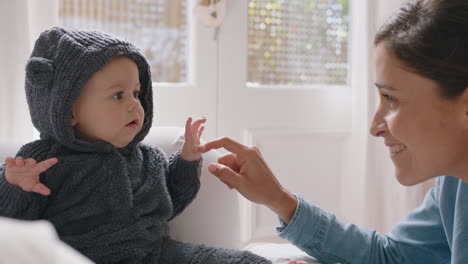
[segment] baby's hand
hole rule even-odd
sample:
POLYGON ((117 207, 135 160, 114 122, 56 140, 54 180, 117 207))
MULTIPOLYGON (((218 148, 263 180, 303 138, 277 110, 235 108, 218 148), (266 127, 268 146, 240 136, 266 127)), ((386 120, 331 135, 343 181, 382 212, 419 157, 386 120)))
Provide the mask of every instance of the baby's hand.
POLYGON ((191 117, 186 121, 185 130, 185 142, 182 148, 181 156, 184 160, 189 161, 196 161, 200 159, 203 153, 200 151, 200 138, 203 132, 204 128, 202 124, 206 122, 206 118, 201 118, 197 120, 192 123, 192 119, 191 117))
POLYGON ((6 164, 5 177, 8 183, 18 187, 27 192, 35 192, 46 196, 50 194, 51 190, 39 181, 39 175, 54 165, 58 162, 58 158, 52 158, 38 163, 33 159, 30 158, 25 160, 21 157, 17 157, 16 159, 9 157, 6 160, 6 164))

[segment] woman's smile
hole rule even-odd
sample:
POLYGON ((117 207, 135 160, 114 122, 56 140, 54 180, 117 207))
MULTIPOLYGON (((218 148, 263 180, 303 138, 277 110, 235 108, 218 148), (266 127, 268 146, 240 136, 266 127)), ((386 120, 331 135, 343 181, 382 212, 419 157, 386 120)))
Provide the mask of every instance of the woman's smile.
POLYGON ((392 157, 393 156, 397 155, 402 152, 406 150, 407 147, 405 145, 401 144, 397 144, 395 145, 389 146, 389 150, 392 157))

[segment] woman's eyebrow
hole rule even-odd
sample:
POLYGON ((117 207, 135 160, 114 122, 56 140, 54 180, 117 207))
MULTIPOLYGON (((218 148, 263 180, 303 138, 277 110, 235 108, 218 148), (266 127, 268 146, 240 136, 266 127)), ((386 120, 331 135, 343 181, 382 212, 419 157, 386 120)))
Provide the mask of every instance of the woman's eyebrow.
POLYGON ((397 89, 388 85, 381 83, 375 82, 377 83, 374 83, 377 88, 380 89, 384 89, 389 90, 396 91, 397 89))

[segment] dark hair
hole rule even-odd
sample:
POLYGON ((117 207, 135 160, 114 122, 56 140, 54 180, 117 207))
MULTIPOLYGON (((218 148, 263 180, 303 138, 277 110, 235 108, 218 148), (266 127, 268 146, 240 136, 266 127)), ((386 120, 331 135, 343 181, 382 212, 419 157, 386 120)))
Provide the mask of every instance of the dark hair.
POLYGON ((375 46, 383 41, 388 49, 413 72, 437 82, 442 96, 448 99, 453 99, 462 93, 468 85, 468 0, 416 0, 403 5, 400 9, 393 14, 379 30, 375 37, 374 42, 375 46))

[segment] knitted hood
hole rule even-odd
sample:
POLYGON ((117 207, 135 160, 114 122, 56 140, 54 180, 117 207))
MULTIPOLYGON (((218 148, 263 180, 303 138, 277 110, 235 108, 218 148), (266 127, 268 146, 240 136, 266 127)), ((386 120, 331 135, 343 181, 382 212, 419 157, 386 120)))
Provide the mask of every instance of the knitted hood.
POLYGON ((133 146, 142 141, 151 128, 153 115, 152 86, 150 68, 145 58, 133 44, 102 32, 77 30, 55 27, 41 33, 36 43, 26 66, 26 80, 25 85, 28 104, 33 124, 39 131, 42 139, 51 138, 68 147, 77 151, 92 152, 108 152, 114 147, 108 142, 89 142, 82 139, 74 130, 71 124, 72 118, 72 109, 80 94, 81 90, 87 81, 108 62, 118 56, 126 56, 135 61, 138 67, 141 87, 139 98, 145 113, 145 117, 141 131, 136 135, 134 139, 126 148, 133 146))

